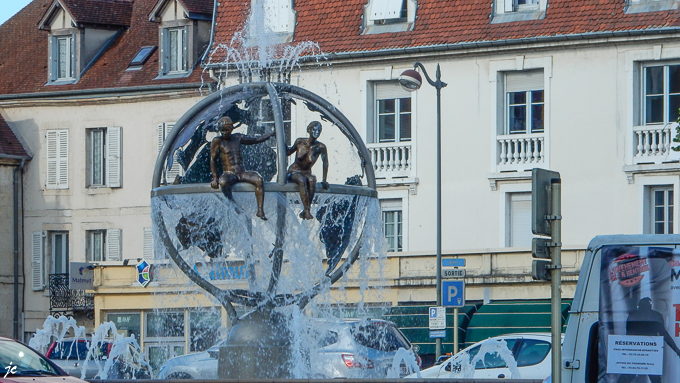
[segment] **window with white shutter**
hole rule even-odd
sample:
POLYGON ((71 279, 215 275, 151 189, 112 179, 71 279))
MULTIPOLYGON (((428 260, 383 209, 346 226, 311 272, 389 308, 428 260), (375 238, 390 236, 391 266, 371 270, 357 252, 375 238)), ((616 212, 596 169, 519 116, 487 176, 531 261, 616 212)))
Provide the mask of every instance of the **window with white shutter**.
POLYGON ((506 242, 507 246, 512 247, 530 247, 533 236, 531 229, 531 193, 522 192, 524 193, 509 193, 507 210, 508 216, 508 236, 506 242))
POLYGON ((405 13, 406 5, 404 0, 372 0, 371 5, 370 20, 374 21, 379 20, 386 20, 397 19, 406 17, 405 13))
MULTIPOLYGON (((161 182, 164 183, 172 184, 175 180, 177 176, 184 176, 184 170, 178 162, 175 155, 171 166, 169 169, 164 165, 163 175, 161 182)), ((165 140, 171 131, 174 126, 175 122, 164 123, 158 124, 157 129, 157 149, 160 154, 160 152, 165 140)))
POLYGON ((277 33, 284 33, 289 32, 290 23, 291 1, 289 0, 264 0, 263 7, 264 5, 265 20, 265 24, 270 31, 277 33))
POLYGON ((47 156, 46 188, 51 189, 68 189, 68 177, 69 165, 68 161, 69 153, 69 130, 48 130, 46 133, 47 148, 46 152, 47 156))
POLYGON ((153 239, 152 228, 148 227, 144 228, 143 237, 143 258, 148 261, 152 261, 154 259, 153 248, 153 239))
POLYGON ((106 261, 118 261, 122 259, 121 233, 121 229, 110 229, 106 231, 106 261))
POLYGON ((44 289, 44 267, 43 265, 44 261, 43 244, 44 236, 43 232, 33 232, 31 238, 31 260, 32 282, 32 289, 35 291, 44 289))
POLYGON ((122 140, 122 127, 109 127, 107 130, 107 143, 106 147, 107 151, 107 176, 106 181, 108 187, 115 188, 121 187, 121 172, 122 168, 121 164, 122 140))
POLYGON ((88 162, 87 164, 88 172, 87 187, 100 187, 104 186, 114 188, 121 187, 121 177, 122 131, 122 127, 110 127, 106 128, 91 128, 87 129, 87 149, 88 162))

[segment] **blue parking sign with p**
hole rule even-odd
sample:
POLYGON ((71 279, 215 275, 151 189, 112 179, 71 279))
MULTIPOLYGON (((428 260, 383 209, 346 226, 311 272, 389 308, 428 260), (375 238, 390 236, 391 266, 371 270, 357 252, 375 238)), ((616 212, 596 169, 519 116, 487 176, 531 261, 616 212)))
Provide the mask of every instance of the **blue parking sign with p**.
POLYGON ((464 293, 465 287, 463 280, 453 280, 449 281, 442 281, 442 305, 449 307, 461 307, 465 306, 465 297, 464 293))

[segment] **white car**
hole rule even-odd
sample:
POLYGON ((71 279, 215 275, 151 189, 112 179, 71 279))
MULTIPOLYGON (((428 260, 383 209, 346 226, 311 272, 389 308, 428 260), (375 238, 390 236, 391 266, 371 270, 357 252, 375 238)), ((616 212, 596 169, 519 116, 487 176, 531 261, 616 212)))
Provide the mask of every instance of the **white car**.
POLYGON ((551 333, 517 333, 493 337, 475 344, 463 350, 439 364, 423 370, 418 374, 410 375, 406 378, 463 378, 486 379, 543 379, 551 374, 551 333), (477 356, 481 348, 485 354, 477 356))

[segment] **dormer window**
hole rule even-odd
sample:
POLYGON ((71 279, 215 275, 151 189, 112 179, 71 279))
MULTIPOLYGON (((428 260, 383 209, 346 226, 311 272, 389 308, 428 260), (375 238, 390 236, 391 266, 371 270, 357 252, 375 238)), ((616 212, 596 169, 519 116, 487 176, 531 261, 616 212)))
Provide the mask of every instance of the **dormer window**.
POLYGON ((494 11, 491 23, 500 23, 520 21, 541 19, 545 18, 545 12, 548 0, 494 0, 494 11))
POLYGON ((199 61, 209 42, 213 0, 158 0, 149 17, 150 21, 159 23, 160 45, 160 59, 159 78, 187 77, 199 61))
POLYGON ((406 0, 375 0, 372 5, 369 19, 376 24, 382 24, 398 22, 406 22, 407 12, 406 0))
POLYGON ((48 72, 47 85, 71 84, 77 82, 105 51, 129 24, 132 12, 132 2, 113 2, 102 0, 90 0, 80 3, 76 2, 72 3, 61 0, 53 0, 38 24, 39 29, 49 31, 48 42, 48 72), (94 12, 106 6, 107 12, 94 12), (70 8, 66 4, 70 4, 74 7, 70 8))
POLYGON ((266 39, 275 44, 289 43, 293 41, 296 18, 296 12, 292 9, 292 0, 252 0, 248 24, 249 28, 248 35, 255 40, 260 40, 262 33, 267 34, 266 39))
POLYGON ((363 34, 374 34, 406 31, 412 30, 415 20, 415 12, 417 8, 417 0, 370 0, 364 8, 364 17, 363 34))
POLYGON ((650 12, 655 12, 671 10, 675 10, 680 8, 680 0, 626 0, 626 5, 624 9, 625 14, 643 13, 650 12))

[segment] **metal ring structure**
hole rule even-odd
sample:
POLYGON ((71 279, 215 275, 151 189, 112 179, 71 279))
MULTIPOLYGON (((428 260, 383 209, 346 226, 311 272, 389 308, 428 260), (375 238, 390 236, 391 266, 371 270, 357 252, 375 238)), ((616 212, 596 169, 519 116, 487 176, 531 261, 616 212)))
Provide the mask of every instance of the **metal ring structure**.
MULTIPOLYGON (((369 153, 361 137, 351 123, 337 108, 321 97, 309 91, 293 85, 282 83, 259 82, 240 84, 209 95, 191 108, 178 120, 164 142, 154 168, 151 196, 216 192, 207 184, 160 185, 166 159, 177 149, 187 143, 186 139, 201 120, 212 111, 216 113, 224 112, 236 101, 267 96, 269 97, 274 117, 277 147, 277 182, 266 182, 264 186, 266 192, 298 193, 297 185, 287 183, 286 176, 288 164, 287 160, 283 117, 280 99, 283 93, 306 102, 308 108, 319 113, 340 129, 357 150, 368 186, 330 185, 328 190, 317 189, 317 193, 334 193, 377 198, 376 184, 374 170, 369 153)), ((359 257, 361 236, 342 264, 338 266, 328 278, 320 281, 310 288, 296 294, 275 294, 283 258, 283 252, 280 247, 283 240, 284 231, 281 223, 277 229, 277 242, 272 258, 272 274, 267 292, 253 292, 238 289, 222 290, 202 277, 184 260, 170 238, 162 214, 158 210, 152 218, 169 256, 190 280, 215 297, 225 308, 233 323, 238 322, 238 316, 232 304, 271 310, 275 307, 297 304, 302 308, 324 288, 338 281, 359 257)), ((233 186, 232 192, 253 192, 254 186, 247 184, 239 183, 233 186)), ((366 222, 363 227, 357 229, 363 232, 366 222)), ((278 211, 281 215, 281 206, 278 211)))

